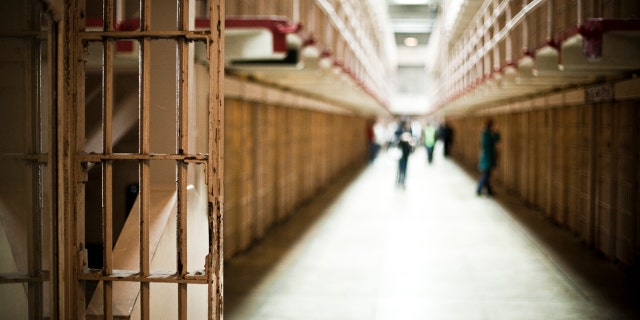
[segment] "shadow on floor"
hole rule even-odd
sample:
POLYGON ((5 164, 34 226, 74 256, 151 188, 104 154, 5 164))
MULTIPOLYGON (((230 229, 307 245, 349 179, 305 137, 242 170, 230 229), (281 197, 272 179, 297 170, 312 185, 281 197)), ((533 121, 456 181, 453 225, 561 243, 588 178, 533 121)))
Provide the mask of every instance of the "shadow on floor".
MULTIPOLYGON (((548 260, 557 271, 564 275, 566 281, 570 284, 587 300, 597 297, 618 308, 622 314, 631 319, 640 319, 640 273, 637 267, 631 268, 620 265, 596 252, 567 229, 560 226, 544 215, 541 209, 529 206, 498 184, 494 188, 497 192, 493 199, 508 212, 514 222, 529 232, 528 236, 532 238, 532 242, 545 248, 540 251, 550 253, 548 260)), ((459 168, 477 181, 478 175, 466 168, 456 161, 453 161, 459 168)))
POLYGON ((225 314, 233 314, 240 303, 246 299, 246 295, 250 292, 256 291, 258 286, 264 281, 269 281, 265 278, 280 264, 284 263, 288 254, 295 249, 297 243, 327 211, 327 209, 353 181, 357 179, 364 169, 357 169, 346 173, 332 182, 330 188, 319 191, 318 196, 308 203, 300 206, 294 214, 268 231, 266 237, 260 242, 247 251, 254 251, 249 255, 243 253, 225 262, 224 276, 225 282, 233 280, 233 286, 224 286, 224 306, 225 314), (261 247, 267 248, 267 250, 253 250, 261 247), (251 263, 246 263, 246 259, 251 259, 251 263))

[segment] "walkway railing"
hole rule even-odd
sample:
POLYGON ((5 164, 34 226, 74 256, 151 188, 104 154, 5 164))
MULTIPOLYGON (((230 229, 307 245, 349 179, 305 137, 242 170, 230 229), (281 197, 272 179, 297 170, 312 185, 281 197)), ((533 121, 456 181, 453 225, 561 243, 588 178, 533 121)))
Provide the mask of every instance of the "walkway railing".
POLYGON ((226 17, 261 17, 278 16, 287 18, 292 25, 301 25, 301 30, 297 33, 302 39, 302 49, 311 47, 322 60, 322 66, 349 79, 352 85, 358 87, 384 107, 388 106, 390 93, 387 81, 395 67, 393 38, 387 16, 370 1, 347 1, 325 0, 306 1, 293 0, 254 1, 237 1, 226 5, 226 17))
POLYGON ((636 19, 638 8, 634 1, 622 1, 606 6, 601 1, 587 0, 560 1, 550 0, 485 0, 475 14, 458 18, 458 24, 468 23, 468 27, 458 38, 452 30, 438 29, 440 42, 435 44, 447 48, 439 59, 440 63, 437 67, 442 79, 436 108, 448 111, 464 112, 497 102, 568 86, 596 81, 603 77, 619 75, 638 68, 640 64, 636 59, 629 60, 629 52, 637 52, 640 46, 635 39, 640 31, 640 20, 636 19))

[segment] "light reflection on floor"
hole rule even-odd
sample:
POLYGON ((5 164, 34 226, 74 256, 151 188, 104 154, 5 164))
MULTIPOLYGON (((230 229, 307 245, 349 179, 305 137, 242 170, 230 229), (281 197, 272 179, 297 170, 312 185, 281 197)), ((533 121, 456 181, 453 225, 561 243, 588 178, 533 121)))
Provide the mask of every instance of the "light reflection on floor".
MULTIPOLYGON (((285 224, 275 229, 261 245, 225 264, 225 319, 536 319, 626 319, 608 300, 609 294, 593 284, 606 282, 612 292, 625 292, 626 277, 610 263, 597 258, 565 232, 549 225, 547 221, 498 190, 497 198, 475 196, 475 180, 452 161, 441 156, 441 149, 437 148, 434 163, 427 166, 424 150, 419 148, 410 158, 406 189, 398 189, 394 184, 397 162, 388 154, 383 154, 353 180, 322 195, 285 224), (602 272, 609 272, 604 282, 602 272)), ((629 293, 616 302, 629 298, 629 293)))

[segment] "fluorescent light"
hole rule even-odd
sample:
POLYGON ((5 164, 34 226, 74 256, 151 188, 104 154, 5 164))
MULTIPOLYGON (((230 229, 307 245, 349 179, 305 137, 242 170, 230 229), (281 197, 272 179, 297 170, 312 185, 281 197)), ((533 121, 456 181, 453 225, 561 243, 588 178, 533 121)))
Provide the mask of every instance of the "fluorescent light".
POLYGON ((424 0, 390 0, 389 2, 393 4, 400 5, 424 5, 428 4, 434 1, 424 0))
POLYGON ((404 39, 404 43, 405 45, 410 47, 414 47, 418 45, 418 40, 416 38, 412 37, 408 37, 404 39))

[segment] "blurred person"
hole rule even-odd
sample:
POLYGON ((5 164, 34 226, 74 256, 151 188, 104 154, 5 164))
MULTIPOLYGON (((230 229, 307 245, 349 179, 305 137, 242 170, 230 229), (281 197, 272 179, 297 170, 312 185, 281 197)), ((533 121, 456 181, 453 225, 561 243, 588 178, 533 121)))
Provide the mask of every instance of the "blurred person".
POLYGON ((398 146, 400 141, 401 135, 405 132, 411 132, 411 129, 410 124, 408 120, 403 118, 397 123, 395 131, 393 140, 394 140, 393 144, 394 146, 398 146))
POLYGON ((480 145, 481 149, 478 167, 481 173, 476 192, 478 196, 482 194, 483 189, 486 189, 488 195, 493 195, 493 191, 491 185, 491 172, 496 164, 496 144, 500 139, 499 133, 493 130, 493 119, 488 119, 485 124, 485 127, 481 134, 480 145))
POLYGON ((404 189, 406 186, 406 177, 408 162, 409 157, 412 152, 415 141, 411 131, 411 127, 409 123, 405 122, 403 131, 400 135, 398 143, 398 148, 400 149, 401 153, 398 164, 398 170, 396 182, 396 186, 404 189))
POLYGON ((440 126, 438 130, 438 139, 440 139, 443 143, 443 153, 445 157, 448 157, 450 153, 450 148, 453 142, 453 137, 454 133, 452 128, 444 121, 440 126))
POLYGON ((377 155, 380 148, 380 143, 379 145, 378 140, 376 137, 375 127, 376 123, 374 120, 369 120, 367 124, 366 130, 366 134, 369 151, 368 160, 371 164, 375 159, 377 155))
POLYGON ((427 160, 430 165, 433 160, 433 155, 435 144, 437 140, 437 130, 435 126, 431 123, 427 123, 423 131, 423 139, 424 145, 426 149, 427 155, 427 160))

